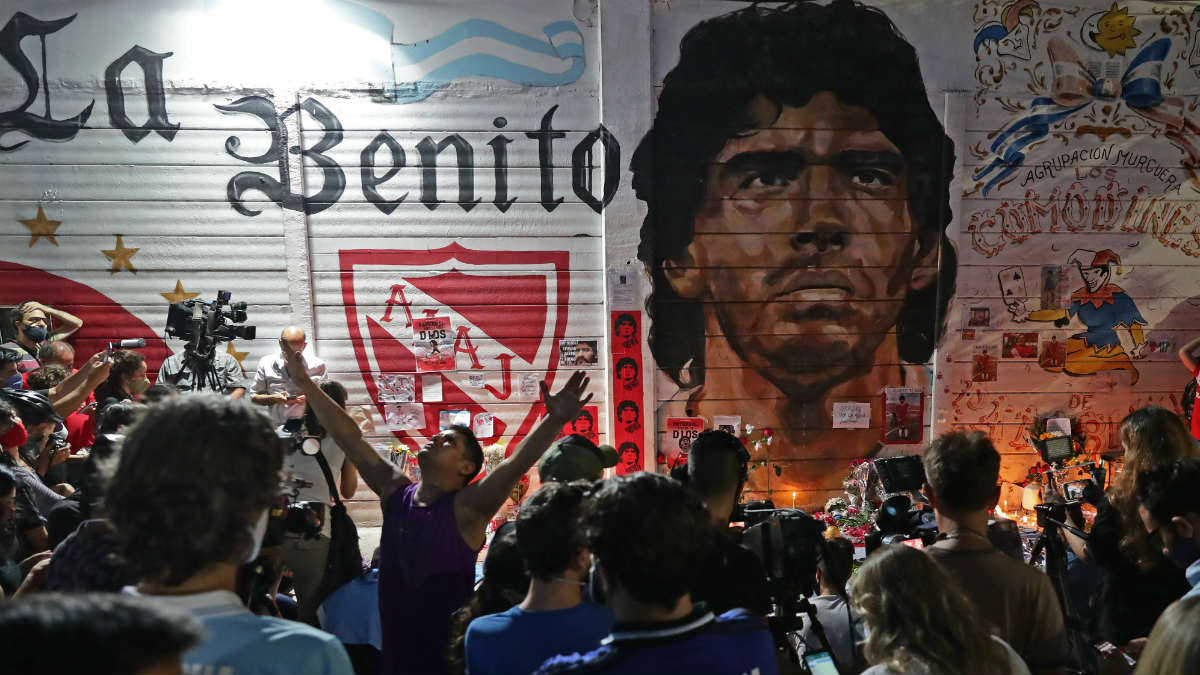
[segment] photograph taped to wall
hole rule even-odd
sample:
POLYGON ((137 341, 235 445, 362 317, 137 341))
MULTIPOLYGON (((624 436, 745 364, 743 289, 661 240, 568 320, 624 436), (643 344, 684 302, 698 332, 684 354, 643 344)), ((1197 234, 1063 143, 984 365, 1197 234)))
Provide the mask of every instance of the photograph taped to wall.
POLYGON ((883 394, 884 412, 884 424, 882 438, 883 444, 916 444, 922 441, 924 418, 923 404, 924 400, 924 393, 921 389, 904 387, 886 387, 883 394))
POLYGON ((1038 342, 1039 336, 1037 332, 1006 332, 1002 334, 1001 353, 1001 358, 1008 359, 1034 359, 1038 357, 1038 342))
POLYGON ((439 413, 439 429, 444 430, 453 425, 461 425, 471 427, 472 417, 470 410, 441 410, 439 413))
POLYGON ((560 340, 559 365, 563 367, 578 367, 593 366, 598 364, 597 340, 560 340))
POLYGON ((1044 265, 1041 269, 1041 290, 1040 305, 1043 310, 1067 309, 1069 292, 1067 271, 1062 265, 1044 265))
POLYGON ((715 415, 713 418, 713 428, 725 431, 737 437, 741 426, 741 415, 715 415))
POLYGON ((966 322, 967 328, 984 328, 990 326, 991 310, 988 306, 973 306, 967 309, 966 322))
POLYGON ((1058 335, 1041 335, 1038 362, 1040 367, 1048 371, 1061 371, 1065 363, 1066 358, 1067 342, 1066 338, 1060 340, 1058 335))
POLYGON ((379 402, 414 402, 416 398, 416 391, 415 374, 391 374, 385 373, 379 375, 376 379, 378 387, 379 402))
POLYGON ((475 414, 471 425, 472 431, 477 439, 491 439, 494 435, 494 416, 492 413, 483 412, 475 414))
POLYGON ((998 360, 995 354, 996 350, 994 347, 986 345, 979 345, 974 348, 972 359, 972 375, 971 379, 976 382, 989 382, 996 381, 998 370, 998 360))
POLYGON ((384 405, 384 416, 387 429, 396 431, 419 430, 425 428, 426 424, 424 406, 419 403, 408 402, 406 403, 393 403, 384 405))

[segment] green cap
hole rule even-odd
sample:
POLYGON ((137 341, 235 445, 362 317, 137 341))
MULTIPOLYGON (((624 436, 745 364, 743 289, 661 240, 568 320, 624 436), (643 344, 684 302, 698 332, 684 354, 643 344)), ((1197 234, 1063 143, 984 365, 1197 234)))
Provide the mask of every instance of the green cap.
POLYGON ((567 482, 581 479, 588 480, 595 480, 602 477, 603 469, 615 466, 619 460, 615 448, 609 445, 596 445, 582 435, 572 434, 557 441, 544 453, 538 464, 539 474, 542 482, 558 481, 567 482))

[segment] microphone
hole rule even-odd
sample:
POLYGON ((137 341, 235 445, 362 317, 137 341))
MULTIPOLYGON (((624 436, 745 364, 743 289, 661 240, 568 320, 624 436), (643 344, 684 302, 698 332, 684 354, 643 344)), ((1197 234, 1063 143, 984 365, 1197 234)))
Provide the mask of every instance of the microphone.
POLYGON ((135 339, 125 339, 115 343, 110 343, 110 348, 128 349, 143 348, 146 346, 146 342, 144 338, 139 338, 135 339))

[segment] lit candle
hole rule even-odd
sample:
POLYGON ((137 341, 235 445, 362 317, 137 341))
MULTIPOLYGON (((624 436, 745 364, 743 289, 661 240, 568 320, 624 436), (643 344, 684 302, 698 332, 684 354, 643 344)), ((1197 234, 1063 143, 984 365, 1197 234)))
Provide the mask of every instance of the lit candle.
POLYGON ((796 496, 797 493, 794 491, 792 495, 792 506, 793 510, 795 508, 796 496))

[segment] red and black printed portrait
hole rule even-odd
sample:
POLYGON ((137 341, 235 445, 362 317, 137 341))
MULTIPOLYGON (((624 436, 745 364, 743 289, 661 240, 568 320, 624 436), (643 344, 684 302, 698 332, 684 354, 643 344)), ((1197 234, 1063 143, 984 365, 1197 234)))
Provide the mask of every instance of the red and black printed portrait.
POLYGON ((626 357, 618 360, 615 366, 616 380, 624 392, 628 392, 637 391, 640 385, 640 372, 637 362, 632 358, 626 357))
POLYGON ((616 316, 613 322, 613 337, 615 345, 624 351, 635 347, 639 344, 640 339, 637 320, 632 314, 626 313, 621 313, 616 316))
POLYGON ((640 410, 638 404, 631 400, 624 400, 619 403, 616 410, 617 421, 620 429, 628 433, 639 432, 642 428, 640 410))
POLYGON ((624 475, 637 472, 643 470, 642 455, 641 450, 635 442, 628 441, 621 444, 618 449, 618 463, 615 469, 616 475, 624 475))
POLYGON ((880 432, 831 434, 833 399, 876 395, 881 387, 926 385, 925 367, 943 333, 942 317, 955 288, 956 255, 946 236, 954 147, 930 105, 914 48, 881 10, 848 0, 836 0, 828 5, 804 2, 773 8, 756 5, 698 23, 682 39, 678 63, 665 79, 652 129, 642 140, 632 160, 633 187, 647 207, 638 254, 651 276, 649 345, 659 368, 678 390, 666 414, 726 415, 733 400, 745 422, 776 431, 771 460, 806 459, 804 470, 782 461, 784 474, 776 490, 840 487, 846 460, 875 453, 880 432))

